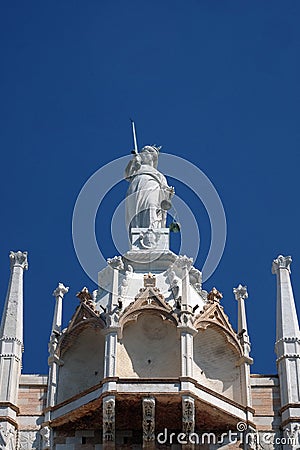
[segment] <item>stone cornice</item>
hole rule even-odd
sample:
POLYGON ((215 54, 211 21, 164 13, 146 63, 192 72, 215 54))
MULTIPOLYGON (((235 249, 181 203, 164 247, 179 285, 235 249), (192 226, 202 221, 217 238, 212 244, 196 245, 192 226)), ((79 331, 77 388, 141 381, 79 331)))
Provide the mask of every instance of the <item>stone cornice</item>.
POLYGON ((300 354, 294 353, 288 353, 290 354, 285 354, 276 359, 276 363, 278 363, 285 359, 293 358, 294 359, 300 359, 300 354))
POLYGON ((0 341, 13 342, 15 342, 20 345, 23 345, 21 341, 16 337, 4 336, 3 335, 0 339, 0 341))
POLYGON ((16 360, 18 362, 22 361, 20 360, 22 359, 14 354, 8 353, 2 353, 1 352, 0 357, 8 358, 12 358, 16 360))
POLYGON ((5 402, 0 402, 0 407, 6 407, 10 408, 18 414, 19 414, 20 411, 19 410, 18 406, 14 405, 13 403, 4 401, 5 402))
MULTIPOLYGON (((0 422, 8 422, 12 425, 13 425, 16 430, 18 430, 19 426, 17 422, 15 420, 8 416, 0 416, 0 422)), ((0 407, 1 405, 3 403, 0 403, 0 407)))
MULTIPOLYGON (((291 408, 298 408, 299 410, 300 406, 300 403, 290 403, 286 405, 285 405, 279 409, 280 413, 282 413, 287 410, 291 408)), ((299 422, 299 417, 298 420, 299 422)))
POLYGON ((296 342, 300 343, 300 338, 295 336, 290 336, 292 337, 283 337, 278 340, 275 343, 275 347, 278 344, 282 342, 293 343, 298 343, 296 342))

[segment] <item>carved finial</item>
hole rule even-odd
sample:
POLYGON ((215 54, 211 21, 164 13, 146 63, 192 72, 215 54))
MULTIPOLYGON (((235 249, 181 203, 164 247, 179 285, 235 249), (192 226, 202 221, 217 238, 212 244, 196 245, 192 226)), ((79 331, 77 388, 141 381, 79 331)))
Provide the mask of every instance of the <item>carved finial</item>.
POLYGON ((87 287, 83 287, 83 289, 79 292, 76 295, 77 298, 79 298, 80 302, 85 302, 85 303, 90 300, 93 300, 93 298, 89 291, 87 287))
POLYGON ((9 256, 10 260, 10 264, 11 268, 16 267, 21 267, 25 270, 29 269, 28 268, 28 262, 27 257, 28 253, 26 252, 20 252, 22 251, 15 252, 11 251, 9 256))
POLYGON ((107 261, 108 265, 113 269, 119 270, 123 270, 124 268, 124 264, 121 256, 116 256, 113 258, 108 258, 107 261))
POLYGON ((242 286, 240 283, 239 286, 237 288, 233 288, 233 292, 237 301, 240 300, 244 300, 248 298, 247 286, 242 286))
POLYGON ((63 298, 66 293, 68 293, 69 289, 69 287, 65 287, 63 283, 58 283, 58 287, 54 290, 53 294, 56 298, 59 297, 63 298))
POLYGON ((208 302, 213 303, 219 303, 220 301, 223 297, 222 293, 218 291, 214 286, 211 291, 208 293, 207 298, 208 302))
POLYGON ((280 255, 276 258, 278 259, 273 260, 272 267, 272 273, 274 274, 280 269, 286 269, 291 273, 290 269, 290 265, 292 261, 292 260, 291 256, 286 256, 280 255))
POLYGON ((156 285, 156 276, 153 274, 149 272, 149 273, 144 275, 144 287, 155 287, 156 285))

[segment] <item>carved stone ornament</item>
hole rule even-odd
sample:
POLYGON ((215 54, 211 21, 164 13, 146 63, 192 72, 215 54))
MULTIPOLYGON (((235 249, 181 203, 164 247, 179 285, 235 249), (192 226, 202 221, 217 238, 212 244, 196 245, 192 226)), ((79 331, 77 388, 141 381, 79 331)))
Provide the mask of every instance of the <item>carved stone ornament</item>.
POLYGON ((300 443, 300 424, 298 423, 293 423, 284 429, 284 436, 291 442, 291 446, 298 447, 299 447, 300 443))
POLYGON ((223 297, 222 293, 218 291, 214 286, 211 291, 208 293, 207 298, 208 303, 220 303, 220 301, 223 297))
POLYGON ((123 270, 124 268, 124 264, 121 256, 116 256, 112 258, 108 258, 107 261, 108 265, 113 269, 119 270, 123 270))
POLYGON ((140 244, 143 249, 152 249, 156 247, 159 240, 160 234, 154 231, 155 230, 150 228, 145 232, 141 232, 139 238, 140 244))
POLYGON ((9 424, 5 423, 7 424, 0 424, 0 448, 4 450, 15 450, 16 433, 14 428, 9 424))
POLYGON ((58 283, 58 287, 54 290, 53 295, 55 298, 59 297, 63 298, 66 293, 68 293, 69 289, 69 287, 65 287, 63 283, 58 283))
POLYGON ((193 262, 193 258, 190 258, 185 255, 181 256, 178 256, 178 257, 174 263, 174 265, 181 269, 187 269, 188 271, 191 269, 193 262))
POLYGON ((58 344, 58 340, 57 335, 58 334, 52 333, 50 337, 49 344, 48 342, 48 347, 49 355, 53 357, 57 349, 58 344))
POLYGON ((9 256, 10 260, 10 264, 11 268, 16 267, 21 267, 25 270, 29 269, 28 268, 28 262, 27 258, 28 252, 20 252, 22 251, 15 252, 11 251, 9 256))
POLYGON ((115 440, 115 399, 111 397, 107 398, 104 398, 103 403, 103 442, 114 442, 115 440))
POLYGON ((94 311, 95 311, 95 303, 92 296, 87 287, 84 287, 81 291, 76 294, 76 297, 79 298, 80 302, 85 304, 91 309, 94 311))
POLYGON ((237 301, 242 300, 244 300, 248 298, 247 286, 242 286, 240 283, 239 286, 237 288, 233 288, 233 292, 237 301))
POLYGON ((194 432, 195 426, 195 413, 194 400, 191 398, 183 398, 182 401, 182 421, 183 431, 185 434, 189 434, 194 432))
POLYGON ((246 434, 246 446, 247 450, 258 450, 259 447, 260 449, 259 442, 259 437, 257 432, 252 430, 246 434))
POLYGON ((143 440, 146 441, 154 441, 155 439, 155 400, 152 396, 148 398, 143 398, 143 440))
POLYGON ((43 450, 47 450, 50 449, 50 428, 47 426, 46 426, 42 428, 41 427, 40 434, 42 437, 42 448, 43 450))
POLYGON ((286 256, 280 255, 276 258, 278 259, 273 260, 272 267, 272 273, 274 274, 280 269, 287 269, 289 272, 290 274, 290 265, 292 261, 292 260, 291 256, 286 256))
POLYGON ((144 287, 155 287, 156 285, 156 276, 153 274, 149 272, 149 273, 144 275, 144 287))
POLYGON ((19 434, 19 449, 22 450, 38 450, 40 447, 40 440, 38 435, 36 431, 20 431, 19 434))

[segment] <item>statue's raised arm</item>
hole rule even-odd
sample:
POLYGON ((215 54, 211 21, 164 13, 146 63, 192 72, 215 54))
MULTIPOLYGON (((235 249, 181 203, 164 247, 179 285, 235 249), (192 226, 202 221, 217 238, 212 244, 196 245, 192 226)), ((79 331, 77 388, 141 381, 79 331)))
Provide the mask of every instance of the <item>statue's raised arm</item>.
POLYGON ((132 159, 128 164, 125 170, 125 179, 130 183, 126 197, 126 219, 127 229, 136 228, 162 228, 166 226, 167 211, 171 206, 171 199, 174 194, 174 189, 168 186, 165 176, 157 170, 159 152, 159 148, 154 146, 145 146, 140 153, 134 155, 132 159))

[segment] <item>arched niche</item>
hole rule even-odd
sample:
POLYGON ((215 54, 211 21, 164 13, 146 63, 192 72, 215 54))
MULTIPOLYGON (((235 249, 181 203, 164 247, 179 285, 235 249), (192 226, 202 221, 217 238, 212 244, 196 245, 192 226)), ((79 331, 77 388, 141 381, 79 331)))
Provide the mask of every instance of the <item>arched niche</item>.
POLYGON ((118 344, 117 355, 117 376, 122 377, 155 378, 171 378, 180 376, 180 342, 176 326, 173 322, 161 314, 152 312, 143 312, 124 325, 122 337, 118 344))
POLYGON ((240 369, 237 365, 240 355, 238 349, 230 343, 226 334, 219 326, 210 325, 205 328, 200 328, 194 338, 194 378, 201 384, 235 401, 240 402, 240 369))
POLYGON ((105 338, 102 333, 100 327, 91 322, 82 327, 77 327, 64 337, 60 358, 62 359, 63 363, 59 370, 57 397, 57 404, 97 384, 103 379, 104 367, 104 356, 105 338))

